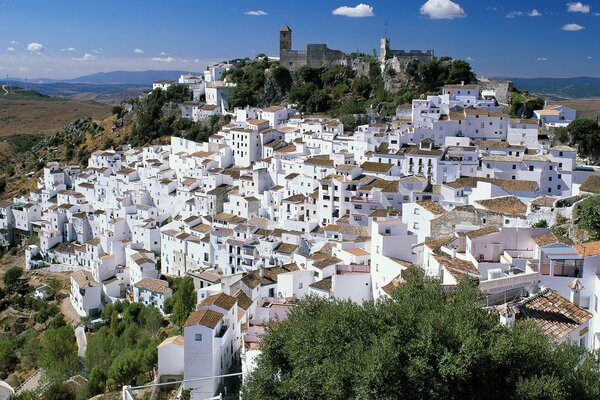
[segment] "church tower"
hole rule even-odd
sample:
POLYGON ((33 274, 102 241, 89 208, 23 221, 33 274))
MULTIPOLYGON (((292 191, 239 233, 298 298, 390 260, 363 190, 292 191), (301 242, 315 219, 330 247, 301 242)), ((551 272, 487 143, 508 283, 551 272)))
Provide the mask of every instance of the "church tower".
POLYGON ((284 56, 285 52, 292 50, 292 32, 291 28, 287 25, 284 25, 280 30, 280 57, 284 56))

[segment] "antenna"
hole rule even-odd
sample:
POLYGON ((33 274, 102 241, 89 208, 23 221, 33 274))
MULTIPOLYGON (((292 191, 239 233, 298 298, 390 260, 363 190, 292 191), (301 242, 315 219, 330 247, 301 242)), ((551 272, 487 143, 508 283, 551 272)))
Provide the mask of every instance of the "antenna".
POLYGON ((385 21, 384 26, 384 38, 388 39, 388 23, 389 22, 385 21))

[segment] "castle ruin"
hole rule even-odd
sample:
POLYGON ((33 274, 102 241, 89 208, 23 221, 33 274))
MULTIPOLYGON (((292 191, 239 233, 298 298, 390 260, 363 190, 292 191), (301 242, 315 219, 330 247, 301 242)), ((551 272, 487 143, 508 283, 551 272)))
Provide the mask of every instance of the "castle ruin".
POLYGON ((307 66, 311 68, 319 68, 328 65, 343 65, 350 66, 350 61, 343 51, 329 49, 326 44, 308 44, 305 50, 292 50, 292 30, 288 25, 284 25, 280 31, 280 65, 290 69, 295 69, 303 66, 307 66))
POLYGON ((379 62, 384 63, 390 59, 396 58, 401 66, 405 66, 409 63, 414 61, 417 62, 430 62, 434 57, 434 49, 425 51, 419 50, 412 50, 408 51, 400 50, 390 50, 390 42, 389 38, 385 37, 380 40, 380 51, 379 62))

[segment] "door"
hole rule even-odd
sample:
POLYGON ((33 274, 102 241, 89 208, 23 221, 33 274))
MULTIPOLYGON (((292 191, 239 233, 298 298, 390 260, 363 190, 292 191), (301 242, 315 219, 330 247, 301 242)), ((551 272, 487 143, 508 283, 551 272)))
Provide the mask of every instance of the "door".
POLYGON ((499 252, 499 244, 493 244, 493 252, 492 261, 494 262, 498 262, 500 261, 499 252))

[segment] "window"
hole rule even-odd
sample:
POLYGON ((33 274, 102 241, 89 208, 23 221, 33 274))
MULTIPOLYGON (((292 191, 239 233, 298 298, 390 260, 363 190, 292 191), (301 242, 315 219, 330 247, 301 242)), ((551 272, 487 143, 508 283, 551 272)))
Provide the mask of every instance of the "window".
POLYGON ((419 228, 419 224, 418 222, 414 222, 413 227, 413 229, 418 230, 419 228))
POLYGON ((414 210, 414 215, 419 215, 419 210, 420 209, 416 208, 414 210))
POLYGON ((530 171, 534 171, 534 167, 533 166, 529 166, 528 169, 530 171))
POLYGON ((298 289, 302 289, 303 288, 303 284, 301 281, 298 285, 298 289))
POLYGON ((563 156, 563 152, 561 150, 559 153, 559 157, 562 157, 563 156))
POLYGON ((196 333, 194 339, 197 343, 198 342, 202 341, 202 334, 198 333, 196 333))
POLYGON ((516 166, 514 163, 512 166, 513 171, 514 170, 516 170, 516 166))

